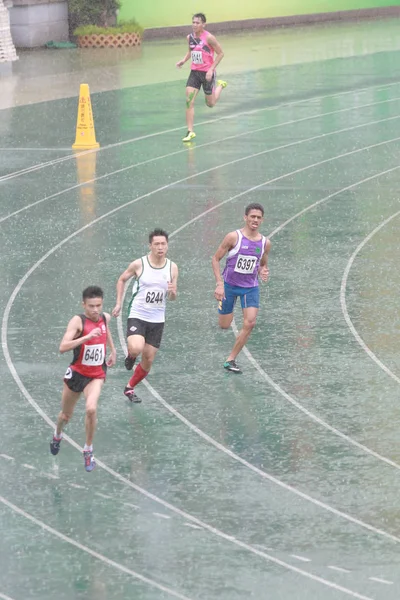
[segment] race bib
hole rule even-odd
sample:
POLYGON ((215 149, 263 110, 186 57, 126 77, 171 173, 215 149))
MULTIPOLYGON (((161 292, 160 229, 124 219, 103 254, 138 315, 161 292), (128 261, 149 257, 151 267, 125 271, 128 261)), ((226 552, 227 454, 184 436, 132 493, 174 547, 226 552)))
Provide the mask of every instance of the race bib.
POLYGON ((191 54, 192 63, 197 64, 203 64, 203 59, 202 52, 200 51, 192 51, 191 54))
POLYGON ((94 344, 92 345, 86 345, 83 352, 82 361, 81 361, 83 365, 92 366, 99 366, 103 364, 105 356, 104 344, 94 344))
POLYGON ((162 306, 164 303, 164 292, 159 290, 150 290, 146 292, 145 300, 146 304, 149 308, 162 306))
POLYGON ((256 267, 257 261, 257 257, 248 256, 239 254, 237 258, 236 264, 234 270, 235 272, 243 274, 252 274, 256 267))

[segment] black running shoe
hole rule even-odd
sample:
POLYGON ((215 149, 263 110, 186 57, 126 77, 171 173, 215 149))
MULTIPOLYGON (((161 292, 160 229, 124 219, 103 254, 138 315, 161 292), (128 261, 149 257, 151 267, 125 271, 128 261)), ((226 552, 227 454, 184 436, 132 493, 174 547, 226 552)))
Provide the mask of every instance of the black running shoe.
POLYGON ((60 449, 60 445, 62 440, 62 438, 57 439, 54 435, 53 438, 51 442, 50 443, 50 450, 52 455, 57 455, 60 449))
POLYGON ((242 373, 241 369, 240 369, 234 359, 229 361, 226 361, 223 366, 227 370, 235 373, 240 374, 242 373))
POLYGON ((136 360, 136 358, 133 358, 128 354, 126 358, 124 363, 127 370, 132 370, 136 360))
POLYGON ((126 386, 124 390, 124 394, 131 402, 136 403, 141 403, 142 401, 136 394, 133 388, 126 386))

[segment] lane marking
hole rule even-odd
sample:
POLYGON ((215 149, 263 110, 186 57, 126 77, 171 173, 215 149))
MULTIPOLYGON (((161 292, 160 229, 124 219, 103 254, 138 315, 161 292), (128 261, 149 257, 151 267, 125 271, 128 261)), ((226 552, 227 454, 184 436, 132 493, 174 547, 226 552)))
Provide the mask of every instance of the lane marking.
POLYGON ((328 565, 328 568, 335 571, 345 573, 351 573, 351 571, 347 569, 340 567, 339 567, 332 565, 328 565))
POLYGON ((153 512, 153 514, 154 516, 159 517, 164 519, 168 519, 172 518, 168 515, 156 512, 153 512))
MULTIPOLYGON (((350 271, 357 256, 366 244, 371 240, 373 236, 394 219, 400 215, 400 211, 397 211, 378 225, 357 247, 348 262, 343 275, 340 292, 340 302, 344 318, 351 332, 358 343, 370 358, 391 378, 398 383, 400 383, 400 378, 391 371, 372 351, 359 334, 352 322, 347 309, 346 296, 346 291, 348 278, 350 271)), ((395 466, 400 469, 400 464, 395 466)))
POLYGON ((8 455, 4 454, 0 454, 0 457, 10 461, 16 460, 14 458, 8 455))
MULTIPOLYGON (((400 84, 400 81, 387 84, 369 86, 331 94, 319 96, 314 96, 309 98, 251 110, 234 113, 230 115, 204 121, 197 123, 196 127, 210 124, 232 118, 267 111, 273 111, 283 108, 325 99, 340 97, 346 95, 352 95, 357 92, 376 90, 384 90, 400 84)), ((95 152, 100 152, 124 145, 183 130, 183 126, 174 128, 140 136, 119 142, 100 147, 99 149, 82 152, 39 164, 14 172, 0 178, 0 182, 4 180, 20 176, 30 172, 46 168, 55 164, 76 158, 76 156, 81 156, 95 152)))
POLYGON ((100 561, 124 573, 129 575, 150 586, 182 600, 190 600, 189 598, 157 582, 142 575, 112 560, 84 545, 67 536, 38 519, 12 503, 2 496, 0 496, 0 502, 16 513, 23 517, 54 536, 84 552, 89 554, 100 561))
MULTIPOLYGON (((115 211, 119 210, 129 205, 174 186, 211 172, 263 155, 292 147, 334 135, 378 124, 385 122, 400 119, 400 114, 392 117, 365 123, 299 140, 271 148, 226 162, 175 181, 154 190, 138 197, 116 208, 115 211)), ((56 198, 66 193, 103 179, 152 162, 161 158, 169 157, 182 152, 181 150, 154 159, 150 159, 121 168, 117 170, 69 187, 42 198, 0 218, 0 224, 13 217, 49 200, 56 198)), ((265 183, 271 183, 280 179, 279 177, 265 183)), ((314 167, 324 163, 324 160, 320 163, 315 163, 314 167)), ((289 174, 295 174, 302 171, 297 170, 289 174)), ((210 145, 209 142, 198 147, 210 145)), ((347 153, 339 156, 342 157, 347 156, 347 153)), ((112 214, 112 210, 105 215, 112 214)), ((246 193, 258 188, 253 188, 246 193)), ((376 146, 368 146, 369 149, 376 146)))
POLYGON ((311 562, 311 559, 298 555, 292 554, 290 556, 300 561, 305 562, 311 562))
POLYGON ((81 489, 85 490, 88 489, 84 486, 77 484, 73 482, 70 482, 68 485, 73 488, 77 489, 81 489))
POLYGON ((369 577, 369 580, 380 583, 388 585, 393 585, 394 582, 389 580, 381 579, 383 578, 373 577, 369 577))

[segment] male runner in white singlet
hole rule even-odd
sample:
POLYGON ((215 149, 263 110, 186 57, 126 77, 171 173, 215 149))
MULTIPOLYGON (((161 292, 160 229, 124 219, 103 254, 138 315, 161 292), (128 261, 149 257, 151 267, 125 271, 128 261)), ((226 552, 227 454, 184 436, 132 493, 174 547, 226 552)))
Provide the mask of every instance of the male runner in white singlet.
POLYGON ((128 371, 132 369, 137 357, 141 353, 141 360, 124 390, 124 395, 133 402, 142 402, 135 392, 135 386, 148 375, 157 352, 160 346, 165 322, 166 299, 175 300, 177 293, 178 266, 166 257, 168 249, 168 235, 163 229, 156 229, 149 234, 150 253, 143 257, 132 262, 119 278, 117 284, 117 299, 112 314, 116 318, 120 313, 125 284, 132 276, 134 280, 131 300, 129 306, 127 329, 127 336, 128 354, 125 360, 125 366, 128 371))

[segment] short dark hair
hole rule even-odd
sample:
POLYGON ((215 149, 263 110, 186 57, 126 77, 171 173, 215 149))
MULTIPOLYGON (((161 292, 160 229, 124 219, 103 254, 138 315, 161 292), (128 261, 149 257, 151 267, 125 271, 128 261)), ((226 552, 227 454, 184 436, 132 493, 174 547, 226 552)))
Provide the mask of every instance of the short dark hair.
POLYGON ((153 240, 153 238, 157 236, 161 236, 165 237, 167 242, 168 242, 168 233, 164 230, 160 228, 155 228, 149 235, 149 243, 151 244, 153 240))
POLYGON ((103 290, 100 287, 96 286, 88 286, 88 287, 84 289, 82 293, 82 298, 84 302, 87 299, 98 298, 102 298, 103 300, 104 294, 103 290))
POLYGON ((204 23, 206 23, 206 17, 204 13, 195 13, 192 18, 198 18, 204 23))
POLYGON ((251 203, 245 207, 245 213, 246 217, 252 210, 257 210, 261 211, 263 217, 264 215, 264 208, 261 204, 257 203, 251 203))

